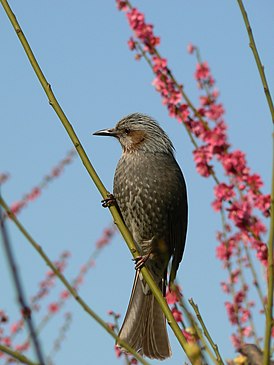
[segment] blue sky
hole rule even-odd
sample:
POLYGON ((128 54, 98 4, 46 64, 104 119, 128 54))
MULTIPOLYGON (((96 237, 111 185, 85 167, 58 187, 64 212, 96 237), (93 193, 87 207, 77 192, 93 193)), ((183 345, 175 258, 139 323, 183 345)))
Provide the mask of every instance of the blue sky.
MULTIPOLYGON (((107 127, 111 127, 123 116, 136 111, 152 115, 168 133, 175 146, 177 159, 185 175, 188 188, 190 210, 187 246, 179 274, 179 280, 187 298, 192 297, 198 304, 214 340, 218 343, 224 358, 235 356, 229 338, 232 331, 227 319, 223 302, 227 299, 221 292, 219 284, 226 276, 215 256, 215 234, 220 225, 220 218, 211 208, 213 182, 200 177, 196 172, 192 157, 192 146, 182 126, 170 117, 151 84, 152 75, 144 61, 136 62, 126 43, 131 33, 123 13, 118 12, 114 1, 91 1, 72 2, 62 0, 54 3, 29 0, 23 3, 14 1, 10 3, 56 96, 74 128, 93 164, 107 188, 111 190, 114 171, 121 152, 117 141, 92 136, 92 132, 107 127)), ((221 2, 216 0, 183 2, 178 0, 170 2, 140 0, 132 3, 146 14, 147 21, 155 25, 155 33, 161 37, 161 54, 168 59, 169 65, 191 98, 196 102, 198 94, 193 76, 196 61, 185 51, 189 41, 199 46, 203 57, 209 64, 216 80, 226 112, 225 118, 229 128, 229 139, 233 146, 246 152, 248 163, 254 171, 260 173, 265 183, 264 192, 270 191, 271 167, 271 119, 237 2, 221 2)), ((3 186, 2 192, 8 203, 17 200, 34 186, 66 153, 72 146, 70 141, 47 99, 2 8, 0 6, 1 42, 0 72, 1 124, 0 171, 9 172, 12 178, 3 186)), ((50 185, 38 199, 22 212, 20 219, 53 260, 66 248, 73 253, 66 277, 72 278, 93 249, 94 243, 111 220, 109 212, 100 205, 101 198, 78 158, 62 176, 50 185)), ((92 273, 87 277, 80 293, 98 314, 108 320, 106 312, 110 309, 125 314, 134 274, 130 255, 119 234, 102 253, 92 273)), ((56 363, 101 364, 121 362, 112 355, 113 340, 71 300, 66 309, 73 312, 73 324, 61 351, 56 358, 56 363)), ((247 9, 271 91, 274 84, 273 60, 274 48, 273 8, 270 0, 262 2, 247 3, 247 9)), ((47 268, 14 227, 9 223, 9 230, 28 296, 34 293, 47 268)), ((17 308, 9 274, 1 252, 0 256, 1 294, 0 305, 15 319, 17 308)), ((49 349, 61 323, 58 319, 50 324, 40 336, 46 353, 49 349)), ((174 355, 166 364, 183 363, 184 357, 171 333, 171 341, 174 355)), ((261 326, 262 317, 258 316, 255 321, 261 326)), ((62 289, 60 284, 54 295, 62 289)), ((55 299, 53 295, 45 303, 55 299)))

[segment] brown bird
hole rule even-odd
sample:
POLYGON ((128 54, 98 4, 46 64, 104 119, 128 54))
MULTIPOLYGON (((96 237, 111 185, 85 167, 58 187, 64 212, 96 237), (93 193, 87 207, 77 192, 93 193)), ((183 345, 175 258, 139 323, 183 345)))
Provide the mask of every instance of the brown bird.
POLYGON ((131 233, 139 251, 142 256, 136 265, 136 274, 129 304, 123 324, 118 336, 142 355, 161 360, 171 356, 171 352, 166 327, 166 320, 158 303, 145 282, 139 269, 144 263, 164 295, 166 291, 167 275, 167 267, 171 256, 170 283, 174 280, 183 254, 186 236, 188 211, 186 187, 183 175, 174 157, 174 148, 171 141, 156 121, 148 116, 138 113, 134 113, 120 120, 114 128, 102 130, 94 133, 95 135, 112 136, 118 139, 122 147, 123 152, 116 169, 114 180, 114 197, 126 225, 131 233))

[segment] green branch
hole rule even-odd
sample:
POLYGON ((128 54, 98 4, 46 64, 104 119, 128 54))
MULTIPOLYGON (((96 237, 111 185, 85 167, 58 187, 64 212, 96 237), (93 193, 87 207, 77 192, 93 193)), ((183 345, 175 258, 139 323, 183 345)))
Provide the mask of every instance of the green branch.
MULTIPOLYGON (((35 72, 48 98, 50 104, 53 108, 61 121, 76 149, 86 169, 103 198, 106 199, 109 194, 90 162, 77 136, 53 93, 50 85, 46 79, 18 22, 7 1, 5 0, 0 0, 2 5, 6 12, 15 30, 18 37, 35 72)), ((144 266, 141 271, 144 278, 156 299, 159 303, 167 320, 179 342, 192 363, 193 364, 197 363, 197 354, 193 354, 190 350, 186 340, 172 314, 162 294, 148 270, 144 266)), ((109 209, 117 226, 126 242, 134 258, 140 256, 130 233, 124 224, 122 219, 118 211, 115 206, 111 206, 109 209)), ((74 293, 76 298, 78 296, 74 293)))
POLYGON ((63 274, 59 271, 46 254, 41 247, 31 236, 8 207, 8 206, 0 195, 0 204, 14 223, 19 230, 28 241, 31 245, 38 253, 54 273, 60 280, 74 298, 87 313, 99 324, 123 347, 135 357, 144 365, 150 365, 145 360, 124 341, 120 340, 113 330, 109 327, 107 323, 100 318, 87 304, 80 296, 73 286, 70 284, 63 274))
POLYGON ((26 357, 20 353, 16 351, 14 351, 8 347, 4 346, 5 345, 0 344, 0 351, 1 351, 9 355, 15 359, 21 362, 22 363, 30 365, 40 365, 30 360, 26 357))
POLYGON ((203 320, 199 310, 198 305, 195 304, 192 298, 188 300, 190 301, 189 302, 192 307, 193 308, 197 318, 201 325, 205 336, 213 349, 215 353, 218 364, 223 365, 224 365, 224 363, 219 352, 217 344, 215 343, 214 342, 211 337, 203 320))
MULTIPOLYGON (((268 246, 268 278, 267 282, 268 286, 267 302, 266 309, 266 325, 265 329, 264 350, 264 356, 263 365, 268 365, 270 361, 271 347, 271 331, 274 326, 273 321, 273 288, 274 290, 273 283, 274 270, 273 265, 273 260, 274 248, 273 250, 274 242, 274 165, 272 167, 272 181, 271 204, 271 218, 269 235, 268 246)), ((273 138, 273 164, 274 164, 274 132, 272 136, 273 138)))
POLYGON ((274 122, 274 110, 272 98, 269 89, 268 85, 264 71, 264 67, 261 62, 260 58, 255 42, 252 31, 252 29, 249 22, 248 16, 244 7, 242 0, 237 0, 243 17, 244 21, 248 34, 250 43, 249 44, 250 47, 253 53, 256 63, 260 76, 265 94, 268 104, 272 119, 273 124, 274 122))

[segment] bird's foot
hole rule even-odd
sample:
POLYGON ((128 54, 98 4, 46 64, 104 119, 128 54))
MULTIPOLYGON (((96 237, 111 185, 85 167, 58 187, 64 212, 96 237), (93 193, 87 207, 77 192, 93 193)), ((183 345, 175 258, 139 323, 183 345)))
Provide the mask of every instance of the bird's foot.
POLYGON ((151 252, 149 252, 149 253, 143 256, 139 256, 131 260, 135 261, 135 270, 140 270, 145 264, 148 259, 149 259, 151 252))
POLYGON ((109 207, 113 205, 115 205, 116 201, 113 195, 114 194, 108 193, 108 197, 105 199, 101 200, 102 206, 105 208, 109 207))

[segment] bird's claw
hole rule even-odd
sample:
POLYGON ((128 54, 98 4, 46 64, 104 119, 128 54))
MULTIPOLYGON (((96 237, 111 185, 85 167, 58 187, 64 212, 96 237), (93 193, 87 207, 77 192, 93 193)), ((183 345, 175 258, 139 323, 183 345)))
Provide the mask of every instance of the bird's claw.
POLYGON ((150 253, 147 254, 143 256, 137 256, 137 257, 132 259, 135 263, 135 270, 141 270, 144 266, 147 260, 149 259, 150 253))
POLYGON ((109 193, 107 198, 102 200, 101 201, 103 207, 106 208, 111 206, 115 204, 116 201, 113 195, 114 194, 109 193))

